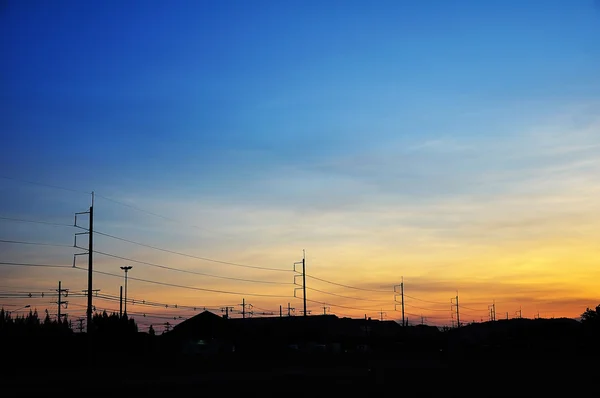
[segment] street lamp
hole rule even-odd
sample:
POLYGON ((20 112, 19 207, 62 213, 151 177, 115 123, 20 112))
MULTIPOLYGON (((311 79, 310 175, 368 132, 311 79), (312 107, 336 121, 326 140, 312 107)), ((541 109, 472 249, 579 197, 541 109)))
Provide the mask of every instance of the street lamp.
POLYGON ((128 272, 131 268, 132 270, 132 266, 121 266, 123 267, 119 267, 125 272, 125 295, 124 299, 125 303, 124 308, 124 315, 126 319, 127 317, 127 288, 128 272))

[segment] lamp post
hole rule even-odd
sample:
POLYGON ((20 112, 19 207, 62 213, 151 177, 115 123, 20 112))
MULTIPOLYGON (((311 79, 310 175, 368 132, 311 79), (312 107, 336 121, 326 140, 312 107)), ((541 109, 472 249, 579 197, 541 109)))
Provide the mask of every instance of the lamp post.
POLYGON ((132 266, 121 266, 123 267, 119 267, 125 272, 125 288, 124 301, 125 301, 124 308, 124 315, 126 319, 127 317, 127 288, 128 272, 131 268, 132 270, 132 266))

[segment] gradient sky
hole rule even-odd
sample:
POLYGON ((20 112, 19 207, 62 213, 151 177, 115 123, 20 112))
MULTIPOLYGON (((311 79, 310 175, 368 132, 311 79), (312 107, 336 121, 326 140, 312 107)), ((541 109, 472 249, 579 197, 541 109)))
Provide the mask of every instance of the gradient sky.
MULTIPOLYGON (((526 317, 576 316, 598 302, 600 226, 600 8, 594 1, 285 1, 54 1, 6 1, 0 4, 0 132, 0 239, 72 246, 74 227, 12 221, 6 218, 72 224, 74 212, 86 210, 95 191, 95 229, 100 232, 168 250, 160 251, 97 234, 95 250, 112 255, 199 273, 274 283, 246 282, 168 270, 97 253, 94 268, 117 276, 96 274, 94 288, 116 297, 123 279, 119 266, 130 264, 129 297, 168 304, 169 308, 134 306, 129 311, 187 317, 198 311, 171 308, 173 304, 211 307, 236 306, 245 298, 257 311, 279 311, 279 305, 302 308, 294 293, 292 266, 306 249, 307 273, 338 285, 307 277, 308 296, 310 310, 343 315, 396 318, 393 288, 404 277, 408 319, 423 315, 430 324, 450 324, 450 298, 459 293, 464 321, 488 319, 488 307, 495 299, 497 317, 512 316, 521 308, 526 317), (201 260, 194 256, 285 271, 257 269, 201 260), (213 289, 232 293, 212 293, 197 289, 213 289), (176 286, 157 285, 137 278, 176 286)), ((0 266, 0 293, 55 290, 59 280, 73 292, 87 288, 85 271, 42 267, 0 266)), ((70 265, 76 249, 0 242, 1 262, 70 265)), ((1 298, 0 304, 13 309, 30 303, 39 309, 56 307, 47 299, 1 298)), ((84 299, 72 297, 67 311, 73 318, 84 314, 84 299)), ((118 309, 118 301, 95 300, 97 308, 118 309)), ((86 267, 83 255, 76 264, 86 267)), ((144 324, 164 322, 159 317, 144 324)))

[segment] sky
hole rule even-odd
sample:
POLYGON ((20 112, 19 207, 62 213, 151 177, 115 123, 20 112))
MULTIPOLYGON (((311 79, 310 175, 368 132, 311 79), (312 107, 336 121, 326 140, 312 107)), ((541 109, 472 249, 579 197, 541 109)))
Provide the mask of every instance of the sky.
POLYGON ((70 293, 66 311, 73 320, 85 314, 85 298, 78 297, 87 286, 87 255, 73 255, 86 252, 88 215, 78 215, 78 228, 73 227, 75 213, 88 211, 94 191, 94 289, 99 289, 94 308, 117 312, 124 273, 119 267, 128 265, 128 311, 145 327, 176 323, 206 308, 218 312, 231 306, 238 317, 244 301, 254 316, 284 313, 302 314, 302 279, 293 264, 306 258, 307 309, 311 313, 401 320, 400 283, 404 283, 405 315, 411 323, 452 324, 458 294, 461 322, 488 320, 490 306, 495 303, 497 317, 575 317, 598 304, 600 237, 600 6, 595 1, 335 1, 70 1, 3 1, 0 6, 0 133, 0 305, 18 313, 25 304, 55 314, 58 280, 70 293))

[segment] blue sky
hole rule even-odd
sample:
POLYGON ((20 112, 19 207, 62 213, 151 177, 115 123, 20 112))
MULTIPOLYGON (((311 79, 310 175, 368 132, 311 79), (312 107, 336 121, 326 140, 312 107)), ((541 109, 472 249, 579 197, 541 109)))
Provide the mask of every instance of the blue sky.
MULTIPOLYGON (((489 219, 489 213, 503 214, 506 209, 521 223, 558 218, 563 224, 594 207, 599 136, 597 119, 600 88, 600 13, 593 1, 531 1, 350 1, 306 2, 245 1, 6 2, 0 10, 0 85, 1 168, 3 176, 90 191, 192 224, 191 230, 98 198, 99 223, 117 234, 226 259, 273 264, 293 262, 305 246, 311 246, 332 278, 347 277, 348 257, 381 261, 381 275, 388 275, 393 257, 406 258, 419 274, 440 263, 397 248, 400 234, 432 244, 432 231, 502 223, 489 219), (549 198, 570 193, 583 203, 555 206, 549 198), (538 201, 534 211, 528 198, 547 198, 547 210, 538 201), (361 258, 354 248, 364 247, 361 258)), ((2 213, 38 219, 64 217, 89 205, 87 196, 4 179, 0 183, 2 213)), ((5 223, 0 225, 2 235, 41 240, 58 239, 59 235, 41 229, 18 231, 5 223)), ((454 232, 436 244, 474 249, 479 232, 469 231, 467 243, 454 232)), ((591 239, 591 225, 582 240, 591 239)), ((373 284, 384 284, 373 275, 373 284)))

